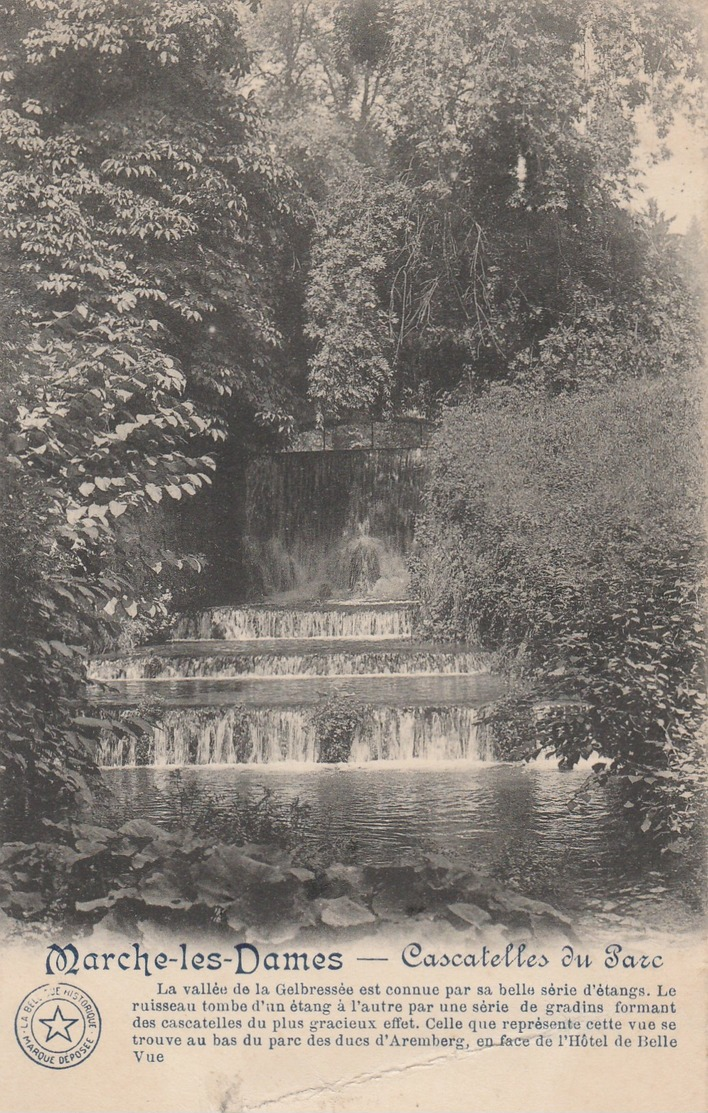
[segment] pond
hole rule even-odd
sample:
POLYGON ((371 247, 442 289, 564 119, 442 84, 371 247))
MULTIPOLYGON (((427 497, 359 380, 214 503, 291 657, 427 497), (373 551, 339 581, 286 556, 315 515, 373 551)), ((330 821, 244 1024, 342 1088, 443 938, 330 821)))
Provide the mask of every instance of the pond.
POLYGON ((124 818, 140 816, 168 824, 178 788, 191 788, 193 801, 215 800, 225 814, 245 800, 257 800, 267 788, 283 811, 296 799, 309 808, 305 840, 313 846, 342 847, 356 863, 384 865, 433 853, 455 858, 516 885, 524 894, 548 901, 589 930, 620 926, 625 934, 649 930, 675 932, 694 930, 699 922, 680 861, 649 859, 632 835, 614 793, 595 787, 584 801, 574 800, 588 774, 582 771, 562 772, 541 766, 457 761, 444 763, 370 762, 363 766, 290 765, 266 766, 194 766, 177 771, 164 768, 126 768, 105 770, 104 777, 113 794, 113 808, 124 818))

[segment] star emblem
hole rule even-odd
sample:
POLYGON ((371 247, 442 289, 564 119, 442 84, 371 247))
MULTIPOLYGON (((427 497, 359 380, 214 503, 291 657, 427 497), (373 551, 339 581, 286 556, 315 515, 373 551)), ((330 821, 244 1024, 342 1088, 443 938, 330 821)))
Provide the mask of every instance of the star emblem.
POLYGON ((69 1042, 73 1040, 68 1031, 70 1027, 78 1022, 77 1019, 68 1018, 63 1015, 59 1004, 57 1004, 53 1016, 49 1019, 40 1019, 39 1022, 47 1027, 46 1042, 48 1042, 57 1036, 61 1037, 69 1042))

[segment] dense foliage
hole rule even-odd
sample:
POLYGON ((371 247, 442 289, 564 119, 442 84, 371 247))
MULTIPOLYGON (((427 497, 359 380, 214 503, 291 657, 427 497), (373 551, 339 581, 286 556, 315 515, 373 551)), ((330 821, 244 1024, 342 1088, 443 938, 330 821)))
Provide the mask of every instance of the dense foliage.
POLYGON ((311 398, 327 416, 354 409, 427 408, 439 393, 511 376, 543 382, 553 389, 661 367, 695 353, 695 333, 661 218, 651 207, 642 217, 626 207, 637 195, 635 150, 640 113, 653 117, 662 136, 677 106, 690 115, 698 111, 700 59, 696 13, 680 1, 657 8, 635 0, 551 4, 530 0, 511 5, 483 0, 346 0, 318 4, 308 0, 266 0, 251 35, 260 68, 259 95, 278 110, 280 139, 309 188, 313 217, 312 254, 306 302, 311 398))
POLYGON ((362 867, 331 862, 303 843, 295 848, 278 842, 220 842, 184 827, 173 832, 142 819, 132 819, 115 829, 94 824, 75 824, 54 830, 54 841, 6 844, 0 857, 0 912, 22 921, 46 920, 79 926, 85 931, 98 922, 124 932, 149 923, 182 930, 186 927, 248 933, 248 938, 271 942, 292 938, 302 931, 339 931, 395 923, 410 915, 488 933, 500 925, 543 936, 550 931, 571 934, 570 920, 545 903, 519 894, 488 875, 438 856, 427 856, 413 864, 362 867))
POLYGON ((8 460, 3 565, 6 607, 7 689, 4 760, 20 824, 29 800, 60 803, 67 790, 77 787, 96 725, 81 712, 82 656, 108 633, 114 617, 157 614, 181 555, 161 551, 163 528, 149 526, 160 503, 178 503, 209 483, 214 464, 210 451, 225 436, 224 427, 235 407, 272 411, 285 391, 278 355, 277 307, 288 233, 287 174, 276 160, 255 107, 237 89, 249 61, 234 4, 152 0, 61 3, 27 0, 6 8, 0 120, 0 215, 5 294, 2 335, 6 385, 2 422, 8 460))
POLYGON ((362 730, 365 718, 364 708, 355 700, 345 694, 333 696, 317 704, 310 716, 314 730, 317 749, 317 760, 322 763, 331 763, 348 762, 355 738, 362 730))
POLYGON ((613 0, 612 4, 411 0, 266 0, 247 31, 257 52, 254 88, 279 113, 279 134, 311 197, 312 245, 305 305, 310 397, 326 417, 357 409, 434 411, 441 399, 467 400, 459 414, 448 408, 434 446, 417 581, 429 634, 472 638, 497 652, 516 679, 514 694, 496 709, 496 739, 515 757, 546 739, 570 766, 597 746, 626 780, 628 813, 636 806, 639 826, 672 844, 695 818, 696 735, 702 709, 699 581, 702 563, 696 410, 683 403, 701 358, 700 298, 691 251, 651 200, 640 213, 636 150, 640 119, 653 118, 660 147, 676 111, 695 119, 701 106, 699 20, 692 4, 613 0), (487 384, 513 383, 513 393, 484 395, 487 384), (564 713, 543 711, 542 700, 565 700, 564 713))
POLYGON ((604 770, 622 777, 628 811, 635 812, 642 829, 677 850, 698 818, 703 758, 700 733, 705 707, 703 656, 705 563, 699 393, 697 384, 671 378, 617 384, 600 392, 550 397, 508 387, 494 389, 477 402, 448 411, 431 447, 431 473, 425 512, 420 527, 416 574, 425 629, 467 640, 495 652, 515 684, 510 697, 497 710, 497 728, 509 753, 527 757, 549 746, 569 768, 595 751, 604 770))

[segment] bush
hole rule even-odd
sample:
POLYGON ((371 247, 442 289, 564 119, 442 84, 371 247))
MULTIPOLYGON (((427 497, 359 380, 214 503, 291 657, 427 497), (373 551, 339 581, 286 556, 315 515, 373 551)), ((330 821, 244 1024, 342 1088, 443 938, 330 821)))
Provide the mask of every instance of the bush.
POLYGON ((706 565, 701 513, 702 490, 699 391, 674 378, 625 382, 600 392, 549 397, 500 388, 445 414, 431 446, 429 479, 413 572, 424 633, 468 640, 496 653, 513 684, 503 710, 505 750, 530 754, 548 745, 569 768, 594 751, 602 756, 600 773, 622 776, 628 814, 636 814, 640 828, 676 850, 685 849, 681 839, 694 828, 701 797, 701 726, 704 709, 702 584, 706 565))
POLYGON ((310 716, 314 727, 318 753, 317 760, 322 763, 339 763, 348 761, 355 736, 364 724, 364 708, 347 695, 334 695, 318 705, 310 716))

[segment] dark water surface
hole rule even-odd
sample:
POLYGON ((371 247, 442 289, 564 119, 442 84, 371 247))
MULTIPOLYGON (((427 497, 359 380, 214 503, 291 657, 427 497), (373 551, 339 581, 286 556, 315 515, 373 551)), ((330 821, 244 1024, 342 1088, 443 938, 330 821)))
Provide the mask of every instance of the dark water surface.
POLYGON ((506 690, 502 677, 492 673, 476 672, 469 674, 395 674, 334 676, 308 677, 265 676, 256 678, 228 677, 203 677, 142 679, 107 682, 94 698, 97 704, 128 706, 137 705, 147 699, 161 701, 166 707, 228 707, 240 701, 251 707, 273 708, 307 706, 336 695, 345 695, 365 701, 372 707, 399 707, 480 706, 499 697, 506 690))
POLYGON ((183 787, 194 786, 205 801, 216 796, 225 815, 245 799, 256 800, 267 787, 283 810, 296 798, 310 807, 307 838, 314 846, 355 843, 350 860, 381 865, 428 853, 444 854, 495 874, 528 895, 547 900, 583 924, 641 933, 646 929, 678 932, 695 929, 698 922, 688 884, 676 859, 649 862, 631 835, 617 800, 606 790, 594 789, 587 800, 574 806, 574 797, 588 775, 580 771, 565 773, 540 767, 458 761, 424 768, 372 762, 365 768, 292 765, 288 767, 198 766, 179 770, 144 768, 109 769, 103 774, 115 797, 115 807, 125 818, 140 816, 169 823, 177 777, 183 787))

